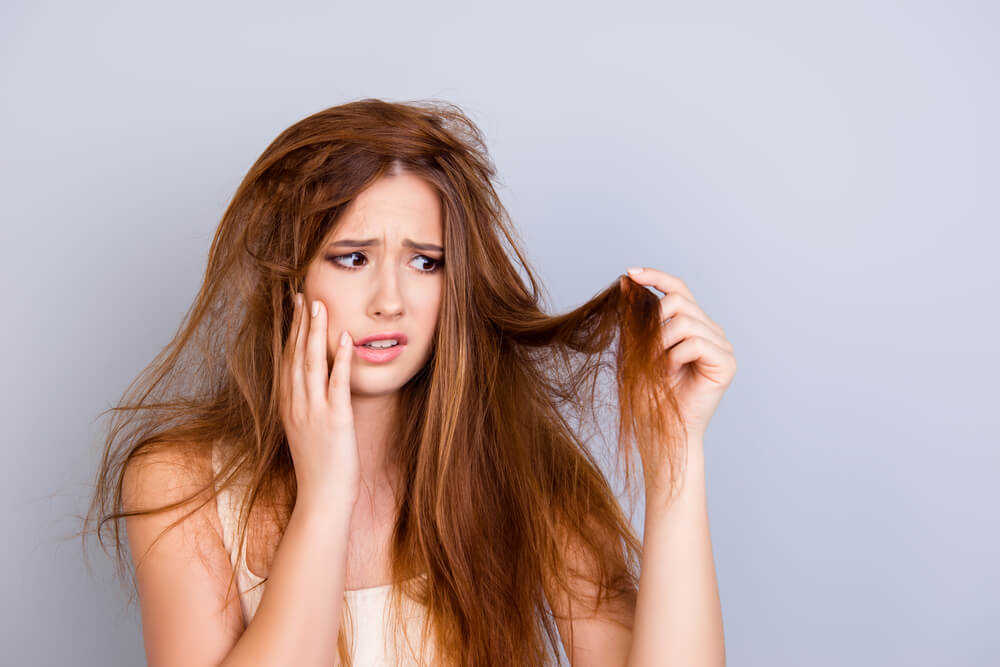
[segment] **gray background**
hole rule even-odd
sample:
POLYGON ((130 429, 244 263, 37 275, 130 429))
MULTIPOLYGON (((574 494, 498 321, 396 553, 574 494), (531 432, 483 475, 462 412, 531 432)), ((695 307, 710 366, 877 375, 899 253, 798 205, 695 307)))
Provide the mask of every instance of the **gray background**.
POLYGON ((6 304, 2 402, 8 436, 2 494, 7 536, 2 552, 5 664, 142 665, 141 627, 100 550, 92 549, 93 573, 87 572, 71 534, 89 496, 103 424, 95 419, 169 340, 198 289, 214 228, 246 169, 281 129, 322 108, 367 96, 396 100, 438 98, 458 103, 482 128, 500 171, 501 193, 559 310, 579 305, 631 265, 653 266, 681 277, 734 344, 740 369, 709 429, 706 442, 710 514, 730 665, 996 665, 998 601, 998 286, 999 12, 994 2, 914 2, 482 3, 242 2, 207 3, 5 2, 0 10, 0 207, 6 304))

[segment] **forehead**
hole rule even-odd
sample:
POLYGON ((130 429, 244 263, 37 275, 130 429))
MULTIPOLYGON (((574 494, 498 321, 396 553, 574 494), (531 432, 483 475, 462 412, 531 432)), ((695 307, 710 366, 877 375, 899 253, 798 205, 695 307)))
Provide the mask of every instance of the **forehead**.
POLYGON ((439 196, 434 188, 424 180, 411 174, 406 173, 392 176, 383 176, 360 194, 348 207, 334 233, 336 237, 349 235, 353 238, 388 237, 409 237, 416 241, 441 244, 443 234, 439 196))

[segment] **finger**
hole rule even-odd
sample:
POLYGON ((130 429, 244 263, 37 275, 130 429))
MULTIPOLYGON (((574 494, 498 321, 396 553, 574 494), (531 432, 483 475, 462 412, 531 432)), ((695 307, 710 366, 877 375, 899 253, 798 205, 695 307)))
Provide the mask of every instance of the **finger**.
POLYGON ((669 350, 684 340, 696 336, 704 338, 720 348, 729 349, 728 341, 720 337, 702 321, 682 313, 672 318, 662 329, 661 342, 664 350, 669 350))
POLYGON ((721 349, 713 342, 697 336, 693 336, 686 339, 668 352, 668 372, 676 375, 687 363, 695 363, 704 372, 711 376, 718 375, 717 379, 722 380, 728 373, 727 369, 732 366, 732 357, 726 351, 721 349))
MULTIPOLYGON (((633 274, 631 268, 628 274, 636 283, 652 286, 666 295, 675 294, 681 295, 694 305, 696 301, 692 292, 682 280, 665 272, 650 268, 639 267, 638 272, 633 274)), ((714 328, 721 336, 725 336, 723 328, 698 307, 700 317, 710 326, 714 328)), ((661 321, 672 316, 665 312, 661 317, 661 321)))
POLYGON ((321 300, 314 300, 311 305, 309 330, 305 358, 305 380, 307 395, 310 402, 318 405, 326 403, 328 376, 326 348, 327 344, 327 317, 325 305, 321 300))
POLYGON ((293 297, 293 315, 282 351, 280 380, 281 378, 281 385, 286 391, 292 376, 291 370, 295 341, 297 339, 298 329, 300 325, 301 301, 299 293, 296 293, 293 297))
POLYGON ((333 409, 345 419, 353 420, 353 414, 351 408, 350 379, 351 367, 354 354, 354 342, 349 333, 345 329, 338 341, 338 345, 334 360, 334 365, 331 373, 328 396, 333 409))
POLYGON ((640 267, 638 273, 632 273, 633 268, 629 270, 628 274, 631 279, 640 284, 651 286, 664 293, 677 292, 682 294, 692 301, 695 301, 693 294, 683 281, 679 278, 658 270, 650 268, 640 267))
POLYGON ((291 383, 293 394, 297 396, 306 397, 305 374, 304 368, 305 346, 310 326, 310 320, 304 295, 301 293, 299 309, 299 326, 297 330, 292 355, 291 368, 292 378, 291 383))
POLYGON ((724 339, 725 335, 721 327, 709 318, 700 306, 680 293, 674 292, 660 298, 660 321, 663 323, 680 315, 684 315, 704 323, 706 327, 714 331, 717 338, 724 339))

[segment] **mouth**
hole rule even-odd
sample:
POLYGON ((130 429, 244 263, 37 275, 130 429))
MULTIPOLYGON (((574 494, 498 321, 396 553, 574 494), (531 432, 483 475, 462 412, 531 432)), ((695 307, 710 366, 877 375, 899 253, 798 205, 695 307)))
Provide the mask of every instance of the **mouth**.
POLYGON ((356 344, 354 348, 358 356, 366 361, 373 363, 383 363, 391 361, 400 355, 407 344, 398 341, 396 344, 381 348, 366 344, 356 344))
POLYGON ((393 341, 403 345, 409 343, 406 335, 400 332, 394 331, 386 331, 367 336, 360 339, 356 340, 355 345, 363 345, 380 341, 393 341))

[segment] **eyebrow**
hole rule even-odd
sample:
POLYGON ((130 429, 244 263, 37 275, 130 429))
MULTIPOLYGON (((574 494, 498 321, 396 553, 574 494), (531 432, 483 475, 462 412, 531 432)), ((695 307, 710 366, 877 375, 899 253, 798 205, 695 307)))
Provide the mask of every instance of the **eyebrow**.
MULTIPOLYGON (((356 247, 361 248, 379 245, 382 241, 374 239, 353 240, 343 239, 335 241, 328 245, 332 246, 356 247)), ((415 242, 409 239, 403 239, 402 244, 405 247, 419 250, 432 251, 443 253, 443 247, 433 244, 415 242)))

